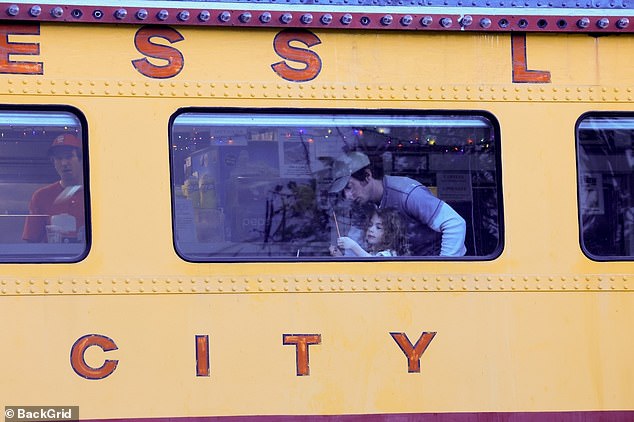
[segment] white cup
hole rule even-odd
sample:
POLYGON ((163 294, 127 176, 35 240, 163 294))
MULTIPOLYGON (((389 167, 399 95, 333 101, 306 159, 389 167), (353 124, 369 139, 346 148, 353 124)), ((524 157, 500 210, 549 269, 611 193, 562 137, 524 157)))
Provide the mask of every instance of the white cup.
POLYGON ((47 239, 48 243, 61 243, 62 238, 62 234, 61 229, 59 226, 51 225, 47 225, 46 227, 47 235, 47 239))

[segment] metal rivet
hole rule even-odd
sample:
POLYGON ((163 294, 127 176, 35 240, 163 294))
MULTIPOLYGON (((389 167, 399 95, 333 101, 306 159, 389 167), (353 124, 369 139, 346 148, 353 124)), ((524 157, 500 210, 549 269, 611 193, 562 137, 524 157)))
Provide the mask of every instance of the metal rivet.
POLYGON ((252 17, 252 15, 249 11, 242 13, 239 17, 239 21, 243 23, 246 23, 250 21, 252 17))
POLYGON ((473 23, 473 19, 472 16, 468 15, 464 15, 459 21, 461 26, 465 27, 469 26, 473 23))
POLYGON ((433 18, 430 16, 424 16, 420 21, 421 25, 426 27, 429 26, 433 23, 433 18))
POLYGON ((163 21, 167 20, 169 16, 169 12, 167 10, 163 9, 158 12, 157 13, 157 19, 163 21))
POLYGON ((602 18, 597 21, 597 27, 604 29, 608 27, 609 25, 609 19, 607 18, 602 18))
POLYGON ((303 14, 300 18, 300 22, 304 24, 308 24, 312 23, 313 19, 313 15, 309 13, 305 13, 307 14, 303 14))
POLYGON ((590 24, 590 19, 586 17, 583 17, 578 20, 576 24, 578 28, 583 29, 587 28, 590 24))
POLYGON ((404 15, 400 20, 401 25, 405 26, 409 26, 413 21, 413 17, 410 15, 404 15))
POLYGON ((291 22, 293 18, 292 14, 290 13, 283 13, 280 17, 279 19, 281 23, 287 24, 291 22))
POLYGON ((224 11, 220 13, 218 17, 219 21, 226 23, 227 22, 231 19, 231 13, 227 11, 224 11))
POLYGON ((268 23, 270 22, 272 18, 271 13, 267 12, 265 12, 260 15, 259 19, 261 23, 268 23))
POLYGON ((12 4, 7 9, 6 13, 10 16, 17 16, 19 13, 20 9, 18 5, 12 4))
POLYGON ((349 25, 352 21, 352 15, 350 14, 345 14, 341 17, 340 22, 344 25, 349 25))
POLYGON ((50 12, 52 17, 58 18, 62 17, 64 12, 62 7, 57 6, 59 7, 54 7, 50 12))
POLYGON ((190 12, 186 10, 184 10, 180 12, 179 13, 177 16, 178 20, 183 21, 183 22, 189 20, 190 16, 190 12))
POLYGON ((480 26, 485 29, 490 27, 492 23, 491 19, 487 18, 482 18, 480 21, 480 26))
POLYGON ((204 10, 200 12, 198 16, 199 21, 204 22, 208 22, 211 17, 210 11, 204 10))
POLYGON ((30 8, 29 13, 32 17, 36 17, 40 15, 41 13, 41 8, 39 5, 35 5, 30 8))
POLYGON ((122 8, 121 9, 117 9, 114 14, 115 18, 120 20, 124 19, 127 15, 127 10, 122 8))
POLYGON ((440 23, 441 26, 445 28, 446 28, 450 27, 453 23, 452 19, 447 17, 443 17, 445 18, 441 18, 440 23))
POLYGON ((331 14, 325 14, 320 18, 320 22, 325 25, 329 25, 332 21, 333 18, 331 14))
POLYGON ((135 15, 138 20, 144 20, 148 17, 148 13, 146 9, 141 9, 137 11, 135 15))
POLYGON ((393 23, 393 19, 392 15, 386 15, 381 18, 380 22, 383 26, 387 26, 393 23))
POLYGON ((624 17, 620 19, 619 19, 616 24, 617 28, 622 29, 623 29, 629 26, 629 19, 625 17, 624 17))

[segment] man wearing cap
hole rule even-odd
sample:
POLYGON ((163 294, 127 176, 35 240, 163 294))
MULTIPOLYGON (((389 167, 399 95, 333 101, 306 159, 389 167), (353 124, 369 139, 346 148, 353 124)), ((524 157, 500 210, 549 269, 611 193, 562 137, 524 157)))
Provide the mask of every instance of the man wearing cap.
POLYGON ((384 176, 380 179, 375 179, 368 156, 356 150, 342 155, 335 160, 332 167, 333 181, 329 190, 333 193, 343 192, 345 198, 353 201, 357 204, 371 203, 380 208, 395 208, 406 217, 412 255, 419 256, 433 255, 448 256, 463 256, 466 252, 465 244, 466 221, 447 204, 433 195, 428 188, 411 178, 396 176, 384 176))
POLYGON ((83 228, 85 224, 83 181, 82 146, 80 139, 71 134, 64 134, 55 138, 47 152, 61 180, 37 190, 32 196, 29 206, 30 215, 26 219, 22 238, 28 242, 48 242, 47 227, 63 232, 68 241, 78 241, 83 234, 83 228))

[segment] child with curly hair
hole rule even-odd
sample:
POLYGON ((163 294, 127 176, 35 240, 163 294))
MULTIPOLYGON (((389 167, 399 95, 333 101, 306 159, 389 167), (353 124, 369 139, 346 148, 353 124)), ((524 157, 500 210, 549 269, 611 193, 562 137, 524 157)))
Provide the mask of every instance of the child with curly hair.
POLYGON ((383 257, 407 255, 409 253, 405 228, 398 211, 392 208, 377 208, 370 216, 366 223, 366 227, 364 240, 367 251, 354 240, 346 236, 337 238, 337 246, 331 246, 330 251, 333 256, 342 256, 342 250, 346 249, 351 251, 354 255, 364 257, 370 257, 379 256, 383 257))

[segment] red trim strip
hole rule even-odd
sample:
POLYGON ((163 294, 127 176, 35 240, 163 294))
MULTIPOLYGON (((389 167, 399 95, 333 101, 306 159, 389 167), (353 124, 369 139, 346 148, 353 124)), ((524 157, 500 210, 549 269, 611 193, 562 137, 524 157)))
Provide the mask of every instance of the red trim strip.
MULTIPOLYGON (((536 11, 509 10, 506 15, 478 14, 457 14, 455 7, 451 13, 443 14, 368 13, 353 11, 348 13, 339 11, 329 12, 326 7, 318 12, 303 11, 289 7, 288 11, 272 10, 250 10, 246 5, 244 9, 202 9, 190 10, 173 8, 110 6, 93 6, 58 4, 0 3, 0 19, 7 21, 24 21, 80 23, 175 25, 225 27, 253 27, 374 30, 456 31, 507 32, 515 31, 528 32, 625 33, 634 33, 632 10, 621 10, 622 15, 614 15, 620 12, 613 10, 605 11, 606 16, 596 15, 597 11, 592 11, 594 16, 561 15, 557 16, 532 14, 536 11)), ((486 11, 486 7, 477 10, 486 11)))
POLYGON ((473 413, 469 412, 461 413, 412 413, 390 414, 338 415, 279 415, 257 416, 220 416, 198 417, 150 418, 100 419, 89 420, 93 422, 290 422, 294 421, 311 422, 475 422, 564 422, 634 422, 634 410, 624 410, 622 411, 580 411, 558 412, 505 412, 473 413))

